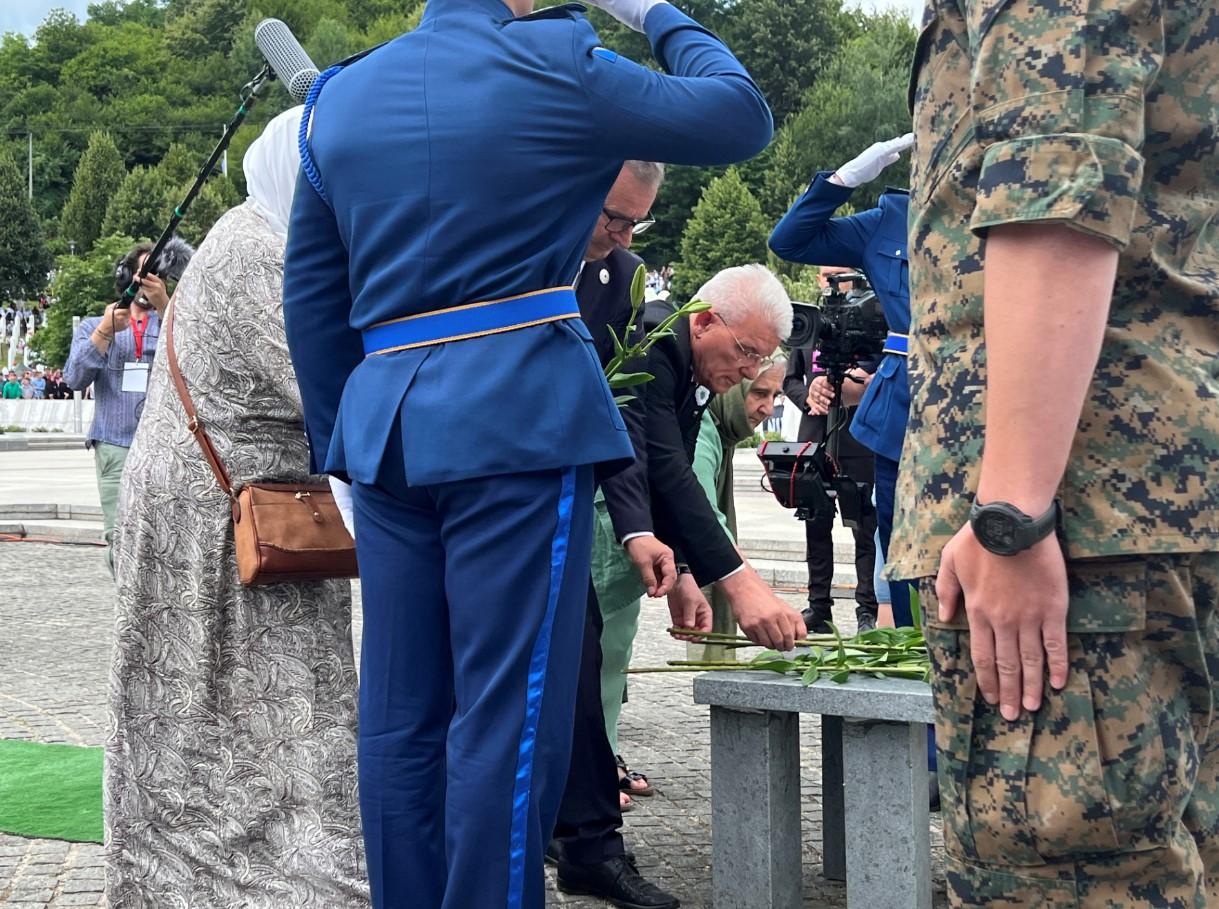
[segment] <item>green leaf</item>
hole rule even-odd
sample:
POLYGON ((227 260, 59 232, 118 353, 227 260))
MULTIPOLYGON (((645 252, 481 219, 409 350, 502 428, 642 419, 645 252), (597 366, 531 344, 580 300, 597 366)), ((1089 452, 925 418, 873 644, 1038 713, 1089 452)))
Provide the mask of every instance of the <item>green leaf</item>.
POLYGON ((632 387, 644 384, 654 379, 654 376, 649 373, 619 373, 608 380, 610 388, 615 390, 632 387))
POLYGON ((623 395, 621 396, 615 396, 614 401, 615 405, 621 408, 627 406, 638 399, 633 395, 623 395))
POLYGON ((912 585, 909 594, 909 602, 913 620, 914 627, 921 632, 923 625, 922 613, 919 592, 917 587, 912 585))
POLYGON ((768 661, 754 661, 751 665, 754 669, 774 671, 782 673, 786 673, 799 668, 796 662, 789 660, 772 660, 768 661))
POLYGON ((844 684, 848 682, 851 674, 850 670, 842 670, 835 673, 830 676, 831 680, 832 681, 837 684, 844 684))
POLYGON ((819 679, 821 673, 819 666, 812 666, 806 670, 802 677, 802 682, 806 687, 812 685, 819 679))

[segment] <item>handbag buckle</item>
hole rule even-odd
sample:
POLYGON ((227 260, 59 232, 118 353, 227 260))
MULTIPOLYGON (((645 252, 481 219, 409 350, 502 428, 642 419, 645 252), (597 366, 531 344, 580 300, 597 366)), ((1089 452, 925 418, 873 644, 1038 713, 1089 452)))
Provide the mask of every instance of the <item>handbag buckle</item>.
POLYGON ((324 523, 324 518, 312 502, 312 494, 308 491, 299 491, 295 494, 295 498, 312 509, 312 516, 315 523, 324 523))

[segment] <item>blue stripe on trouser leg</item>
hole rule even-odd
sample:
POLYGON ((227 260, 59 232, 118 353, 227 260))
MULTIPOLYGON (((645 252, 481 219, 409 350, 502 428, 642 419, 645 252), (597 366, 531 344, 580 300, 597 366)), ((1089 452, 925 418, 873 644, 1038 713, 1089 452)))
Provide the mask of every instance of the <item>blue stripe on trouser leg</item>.
POLYGON ((571 731, 586 603, 592 528, 592 468, 576 468, 566 560, 560 579, 554 569, 564 471, 557 470, 505 476, 435 487, 444 519, 447 597, 450 609, 456 709, 449 731, 445 840, 448 875, 443 909, 507 907, 514 881, 519 879, 522 909, 542 909, 545 903, 543 849, 552 829, 570 763, 571 731), (530 688, 540 678, 534 658, 547 623, 550 641, 544 672, 544 697, 534 704, 536 722, 528 799, 516 802, 522 741, 530 711, 530 688), (520 850, 523 823, 523 864, 520 850))
POLYGON ((522 730, 513 799, 508 909, 521 909, 522 905, 526 867, 526 838, 532 787, 535 747, 539 720, 544 696, 552 630, 571 539, 572 515, 576 489, 576 470, 568 467, 563 473, 557 512, 558 518, 551 551, 550 584, 546 615, 536 641, 530 662, 525 722, 522 730))

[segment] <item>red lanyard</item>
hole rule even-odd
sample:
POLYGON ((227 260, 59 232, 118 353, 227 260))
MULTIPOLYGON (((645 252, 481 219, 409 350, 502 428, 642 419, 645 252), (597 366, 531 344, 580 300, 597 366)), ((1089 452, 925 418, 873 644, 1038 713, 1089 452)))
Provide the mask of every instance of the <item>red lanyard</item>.
POLYGON ((146 314, 144 318, 138 321, 133 319, 131 323, 131 328, 134 339, 136 361, 142 360, 144 345, 144 336, 149 322, 149 318, 146 314))

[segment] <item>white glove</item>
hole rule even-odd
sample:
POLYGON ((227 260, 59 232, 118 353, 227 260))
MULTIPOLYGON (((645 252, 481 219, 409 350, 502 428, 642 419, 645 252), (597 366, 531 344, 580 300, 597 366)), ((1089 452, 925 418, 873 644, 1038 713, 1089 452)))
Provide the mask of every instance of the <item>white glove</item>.
POLYGON ((898 161, 902 152, 912 147, 914 143, 914 133, 909 133, 900 137, 886 141, 875 143, 858 156, 837 170, 838 182, 847 187, 854 188, 876 179, 884 169, 898 161))
POLYGON ((340 512, 344 525, 354 540, 355 534, 352 491, 350 485, 330 475, 329 482, 337 506, 340 512))
POLYGON ((668 0, 586 0, 590 5, 600 8, 632 30, 643 33, 646 18, 651 9, 668 0))

